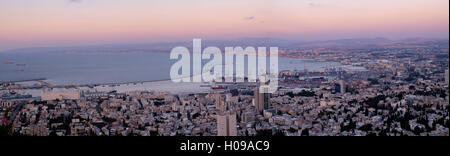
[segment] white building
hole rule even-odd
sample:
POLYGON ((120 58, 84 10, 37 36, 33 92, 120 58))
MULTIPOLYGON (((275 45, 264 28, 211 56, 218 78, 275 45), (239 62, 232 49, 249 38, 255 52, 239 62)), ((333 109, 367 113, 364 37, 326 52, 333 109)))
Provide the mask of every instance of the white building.
POLYGON ((12 106, 14 103, 14 102, 10 100, 6 100, 4 101, 0 99, 0 107, 4 108, 8 108, 12 106))

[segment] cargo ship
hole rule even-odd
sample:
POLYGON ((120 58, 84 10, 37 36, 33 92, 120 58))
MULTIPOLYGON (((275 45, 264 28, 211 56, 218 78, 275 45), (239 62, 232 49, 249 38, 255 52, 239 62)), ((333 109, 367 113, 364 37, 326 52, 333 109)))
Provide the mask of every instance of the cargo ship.
POLYGON ((228 87, 226 86, 211 86, 211 89, 215 90, 228 89, 228 87))

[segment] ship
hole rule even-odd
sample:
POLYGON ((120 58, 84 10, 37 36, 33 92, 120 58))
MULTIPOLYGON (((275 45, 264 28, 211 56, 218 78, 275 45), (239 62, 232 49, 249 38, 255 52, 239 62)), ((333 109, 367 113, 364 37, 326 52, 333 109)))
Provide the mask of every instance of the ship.
POLYGON ((5 62, 3 63, 5 64, 13 64, 13 62, 9 61, 5 62))
POLYGON ((15 64, 18 66, 26 66, 26 64, 15 64))
POLYGON ((225 86, 211 86, 211 89, 215 90, 226 89, 229 87, 225 86))

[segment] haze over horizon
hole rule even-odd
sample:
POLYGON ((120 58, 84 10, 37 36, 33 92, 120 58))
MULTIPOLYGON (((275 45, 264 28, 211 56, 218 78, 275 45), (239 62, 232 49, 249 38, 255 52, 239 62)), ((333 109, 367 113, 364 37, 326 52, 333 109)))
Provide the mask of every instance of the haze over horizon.
POLYGON ((0 51, 19 48, 111 44, 120 44, 180 41, 188 41, 195 37, 210 40, 226 40, 247 37, 264 37, 291 40, 328 40, 352 38, 371 38, 382 37, 392 39, 421 38, 449 38, 449 0, 369 0, 365 1, 353 0, 251 0, 244 1, 226 0, 211 1, 205 0, 71 0, 47 0, 43 1, 15 0, 1 0, 0 5, 0 51))

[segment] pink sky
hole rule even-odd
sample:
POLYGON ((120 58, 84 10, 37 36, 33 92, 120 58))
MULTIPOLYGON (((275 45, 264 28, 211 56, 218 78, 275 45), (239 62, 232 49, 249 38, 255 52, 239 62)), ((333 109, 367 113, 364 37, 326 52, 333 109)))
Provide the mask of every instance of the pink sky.
POLYGON ((204 39, 230 39, 242 37, 269 37, 302 40, 320 40, 346 38, 373 37, 384 37, 396 39, 415 37, 429 37, 448 38, 449 30, 449 0, 443 0, 75 0, 0 0, 0 50, 24 47, 120 43, 151 42, 189 40, 196 37, 204 39))

